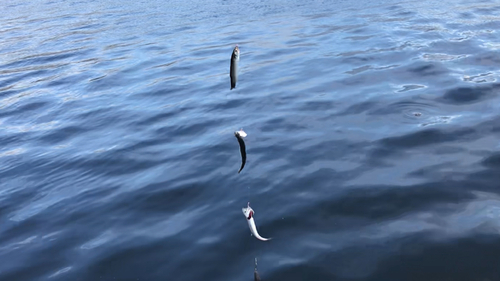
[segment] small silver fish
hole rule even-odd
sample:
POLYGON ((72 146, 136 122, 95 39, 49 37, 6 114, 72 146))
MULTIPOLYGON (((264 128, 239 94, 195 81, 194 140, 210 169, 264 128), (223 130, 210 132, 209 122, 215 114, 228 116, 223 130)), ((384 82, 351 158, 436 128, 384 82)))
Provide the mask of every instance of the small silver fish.
POLYGON ((237 44, 232 53, 230 67, 230 74, 231 86, 230 90, 231 90, 236 87, 236 83, 238 78, 237 75, 238 64, 240 56, 240 52, 238 47, 237 44))
POLYGON ((248 204, 246 208, 242 208, 242 211, 246 218, 251 232, 256 238, 262 241, 267 241, 273 239, 271 238, 265 238, 261 237, 257 231, 257 230, 253 216, 254 216, 254 211, 250 206, 248 201, 248 204))

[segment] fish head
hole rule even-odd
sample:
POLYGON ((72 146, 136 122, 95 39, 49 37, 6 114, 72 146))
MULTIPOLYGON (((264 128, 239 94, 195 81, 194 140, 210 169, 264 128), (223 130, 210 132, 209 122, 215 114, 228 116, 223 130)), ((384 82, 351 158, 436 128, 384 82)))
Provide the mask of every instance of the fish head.
POLYGON ((235 136, 246 137, 247 135, 246 131, 245 133, 241 128, 240 130, 235 132, 235 134, 234 132, 235 136))
POLYGON ((240 55, 240 51, 238 46, 236 44, 236 46, 233 51, 233 59, 238 60, 239 60, 240 55))
POLYGON ((242 211, 244 215, 247 219, 248 220, 249 220, 253 217, 254 213, 253 209, 248 205, 246 208, 242 208, 242 211))

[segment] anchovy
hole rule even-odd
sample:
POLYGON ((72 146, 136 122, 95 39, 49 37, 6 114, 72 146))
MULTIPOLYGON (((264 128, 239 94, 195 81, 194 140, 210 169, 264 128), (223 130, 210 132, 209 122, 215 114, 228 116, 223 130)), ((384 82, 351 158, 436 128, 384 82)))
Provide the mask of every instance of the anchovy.
POLYGON ((261 281, 261 279, 257 270, 257 258, 255 258, 255 262, 254 277, 254 281, 261 281))
POLYGON ((238 64, 240 56, 240 52, 238 47, 237 44, 232 53, 230 67, 230 74, 231 86, 230 90, 231 90, 236 87, 236 83, 238 78, 237 75, 238 64))
POLYGON ((238 141, 240 147, 240 151, 242 159, 242 164, 238 172, 239 174, 244 167, 246 162, 246 147, 243 137, 246 137, 247 134, 242 130, 241 130, 234 133, 238 141))
POLYGON ((257 230, 253 216, 254 216, 254 212, 252 208, 250 206, 248 201, 248 204, 246 208, 242 208, 242 211, 246 218, 251 232, 256 238, 262 241, 267 241, 272 239, 270 238, 265 238, 261 237, 257 231, 257 230))

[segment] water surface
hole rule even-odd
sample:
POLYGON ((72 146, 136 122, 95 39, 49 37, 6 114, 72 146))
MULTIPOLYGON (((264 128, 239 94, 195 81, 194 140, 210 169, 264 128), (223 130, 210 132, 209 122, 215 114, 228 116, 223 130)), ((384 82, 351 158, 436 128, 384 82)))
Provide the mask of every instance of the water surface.
POLYGON ((499 50, 500 4, 496 1, 299 1, 87 1, 1 1, 0 56, 0 280, 252 280, 254 257, 258 257, 262 280, 497 280, 500 275, 500 222, 500 115, 499 50), (238 87, 230 92, 229 61, 234 45, 239 44, 241 55, 238 87), (274 239, 264 243, 251 236, 241 210, 250 200, 260 235, 274 239), (239 148, 233 132, 241 128, 246 131, 247 163, 241 174, 239 148))

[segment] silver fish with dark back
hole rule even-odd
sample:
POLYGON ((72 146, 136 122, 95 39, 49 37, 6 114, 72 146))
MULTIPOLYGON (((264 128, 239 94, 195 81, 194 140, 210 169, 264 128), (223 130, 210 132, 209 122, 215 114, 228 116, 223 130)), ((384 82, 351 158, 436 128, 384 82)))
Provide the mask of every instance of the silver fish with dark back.
POLYGON ((237 74, 239 58, 240 58, 240 52, 238 47, 237 44, 232 53, 230 67, 230 78, 231 86, 230 90, 231 90, 236 87, 237 80, 238 78, 237 74))
POLYGON ((240 148, 241 157, 242 159, 242 163, 238 172, 239 174, 244 167, 246 162, 246 146, 244 140, 242 139, 248 135, 241 129, 239 130, 241 131, 237 131, 234 133, 236 138, 237 138, 240 148))

